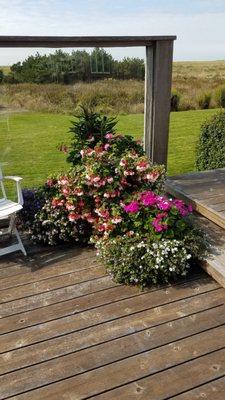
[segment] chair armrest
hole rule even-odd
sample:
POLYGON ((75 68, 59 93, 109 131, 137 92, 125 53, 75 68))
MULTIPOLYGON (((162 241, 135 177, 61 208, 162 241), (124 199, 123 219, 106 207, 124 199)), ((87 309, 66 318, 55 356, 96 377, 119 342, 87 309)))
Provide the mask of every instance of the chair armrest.
POLYGON ((3 179, 7 179, 12 180, 15 182, 16 182, 17 192, 18 204, 23 205, 24 202, 23 197, 22 191, 21 187, 20 182, 23 178, 15 176, 4 176, 3 179))
POLYGON ((18 182, 23 179, 23 178, 16 176, 4 176, 3 179, 8 179, 13 180, 17 182, 18 182))

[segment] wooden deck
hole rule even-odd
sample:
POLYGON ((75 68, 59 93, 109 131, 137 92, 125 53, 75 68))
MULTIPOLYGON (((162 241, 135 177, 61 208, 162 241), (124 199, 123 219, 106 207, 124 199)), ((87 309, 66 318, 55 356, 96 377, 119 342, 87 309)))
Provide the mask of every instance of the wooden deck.
POLYGON ((169 399, 186 400, 196 399, 225 400, 225 290, 220 285, 198 268, 187 280, 172 286, 154 287, 142 293, 135 288, 115 284, 97 261, 93 249, 64 248, 33 253, 26 259, 18 253, 1 259, 0 264, 0 399, 59 400, 97 399, 106 400, 130 400, 134 399, 149 400, 169 399))
POLYGON ((206 271, 223 286, 225 287, 225 169, 214 170, 187 174, 172 177, 167 180, 166 187, 167 191, 172 195, 182 199, 187 202, 192 204, 196 212, 194 223, 200 226, 207 235, 211 245, 207 259, 202 264, 206 271))
POLYGON ((177 196, 192 204, 195 210, 224 229, 225 229, 225 168, 223 169, 219 169, 195 173, 190 173, 172 177, 167 182, 167 189, 172 195, 177 196))

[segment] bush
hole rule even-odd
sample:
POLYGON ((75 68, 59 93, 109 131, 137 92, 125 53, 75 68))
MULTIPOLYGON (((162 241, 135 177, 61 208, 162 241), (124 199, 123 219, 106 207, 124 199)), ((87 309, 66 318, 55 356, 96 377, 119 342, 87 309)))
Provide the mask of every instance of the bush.
POLYGON ((198 242, 202 243, 200 233, 195 232, 194 238, 190 235, 186 235, 185 240, 168 239, 164 239, 156 241, 151 237, 144 238, 137 234, 133 238, 125 235, 112 238, 107 241, 101 240, 97 243, 98 254, 106 265, 108 271, 118 283, 132 284, 136 284, 142 288, 149 285, 166 282, 177 279, 182 276, 186 276, 195 255, 189 251, 193 246, 198 249, 198 256, 203 255, 202 245, 198 246, 198 242))
POLYGON ((0 83, 2 83, 4 79, 4 73, 2 69, 0 69, 0 83))
POLYGON ((181 96, 177 91, 172 91, 171 98, 171 111, 178 111, 179 109, 180 102, 181 96))
POLYGON ((211 93, 207 92, 200 94, 197 99, 197 102, 200 109, 208 109, 210 108, 211 100, 212 96, 211 93))
POLYGON ((222 86, 216 90, 215 96, 216 104, 220 107, 225 108, 225 86, 222 86))
POLYGON ((196 159, 196 167, 198 171, 212 169, 221 168, 225 167, 225 111, 220 111, 211 117, 211 119, 207 121, 203 124, 201 128, 199 142, 197 146, 196 159))

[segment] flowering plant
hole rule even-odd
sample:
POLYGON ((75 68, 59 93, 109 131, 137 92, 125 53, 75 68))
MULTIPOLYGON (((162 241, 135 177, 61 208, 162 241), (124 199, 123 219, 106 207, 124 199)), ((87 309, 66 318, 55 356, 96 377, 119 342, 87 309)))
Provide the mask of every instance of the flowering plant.
MULTIPOLYGON (((107 267, 117 281, 127 283, 136 283, 143 287, 148 284, 167 280, 180 275, 185 275, 190 262, 195 256, 203 254, 204 247, 201 236, 191 228, 187 219, 192 207, 185 205, 181 200, 171 199, 163 194, 163 185, 165 172, 163 166, 155 165, 145 156, 141 143, 135 141, 132 137, 115 134, 114 130, 115 120, 84 112, 70 130, 74 132, 74 139, 68 159, 73 165, 72 169, 68 172, 55 177, 50 177, 42 188, 37 192, 41 194, 40 200, 36 201, 36 195, 31 196, 25 203, 24 212, 29 218, 29 228, 31 236, 34 241, 41 241, 51 245, 63 242, 87 243, 90 239, 96 246, 107 267), (32 200, 34 204, 32 209, 32 200)), ((64 145, 62 151, 69 152, 64 145)))
POLYGON ((203 254, 204 248, 201 235, 196 230, 193 234, 190 230, 183 240, 171 239, 166 239, 156 240, 151 236, 144 238, 140 234, 130 237, 126 235, 120 236, 106 240, 100 239, 96 245, 99 255, 106 266, 108 271, 115 279, 118 283, 132 284, 136 284, 142 288, 150 284, 156 284, 170 281, 186 275, 194 258, 203 254))
POLYGON ((164 238, 176 238, 178 239, 183 237, 186 229, 190 229, 185 217, 192 212, 192 207, 185 205, 182 200, 168 198, 166 195, 160 195, 151 190, 145 190, 143 191, 137 192, 133 195, 122 197, 119 205, 112 204, 109 206, 104 205, 98 209, 99 218, 95 227, 93 242, 97 241, 102 235, 107 239, 109 236, 115 236, 121 234, 125 234, 131 236, 137 233, 142 235, 144 237, 151 235, 157 239, 164 238))
POLYGON ((163 183, 164 173, 164 168, 160 166, 156 166, 151 164, 143 153, 142 147, 132 138, 118 135, 106 134, 105 143, 99 141, 94 148, 88 147, 81 150, 82 164, 75 167, 66 174, 60 175, 56 178, 49 178, 46 183, 44 190, 46 194, 46 204, 40 212, 36 216, 33 222, 32 238, 43 241, 50 244, 57 243, 56 239, 58 230, 59 223, 56 217, 64 219, 64 225, 67 217, 69 226, 67 231, 71 230, 71 234, 62 235, 62 232, 59 233, 59 240, 77 238, 77 230, 72 228, 71 222, 78 226, 82 222, 86 222, 91 225, 85 231, 87 235, 87 240, 89 239, 93 228, 100 236, 109 232, 118 230, 117 227, 122 220, 120 215, 122 211, 121 204, 125 198, 136 190, 148 188, 160 192, 163 183), (54 235, 51 235, 45 228, 54 230, 54 235), (53 227, 57 221, 57 228, 53 227), (51 224, 45 222, 51 220, 51 224), (140 152, 136 151, 140 148, 140 152), (127 147, 129 141, 128 151, 127 147))

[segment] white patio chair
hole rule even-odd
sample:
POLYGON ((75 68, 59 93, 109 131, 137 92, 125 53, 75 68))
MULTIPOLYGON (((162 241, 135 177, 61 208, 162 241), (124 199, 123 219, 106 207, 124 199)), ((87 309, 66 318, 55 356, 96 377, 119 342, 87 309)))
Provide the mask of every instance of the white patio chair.
POLYGON ((0 222, 7 219, 7 226, 1 229, 0 230, 0 239, 4 235, 11 235, 9 236, 15 235, 17 239, 17 243, 10 245, 6 247, 0 247, 0 256, 13 252, 20 250, 26 256, 26 251, 21 240, 20 236, 16 227, 16 213, 23 208, 23 197, 20 182, 23 178, 12 176, 3 176, 1 168, 0 169, 0 188, 3 196, 0 200, 0 222), (6 192, 4 184, 5 179, 13 180, 16 184, 17 192, 17 202, 14 202, 8 199, 7 200, 6 192))

